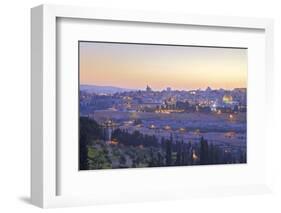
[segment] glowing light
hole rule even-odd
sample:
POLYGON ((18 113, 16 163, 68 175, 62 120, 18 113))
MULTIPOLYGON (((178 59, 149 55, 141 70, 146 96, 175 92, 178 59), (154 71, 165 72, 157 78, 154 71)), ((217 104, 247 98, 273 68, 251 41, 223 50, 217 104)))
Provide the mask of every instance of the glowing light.
POLYGON ((113 140, 106 142, 109 144, 113 145, 117 145, 118 143, 118 141, 114 139, 113 140))
POLYGON ((195 150, 193 150, 192 157, 193 160, 197 160, 198 158, 198 157, 195 152, 195 150))
POLYGON ((227 104, 231 103, 233 100, 232 96, 230 95, 224 95, 223 98, 223 102, 227 104))
POLYGON ((181 132, 185 132, 185 128, 180 128, 179 131, 181 132))
POLYGON ((171 127, 167 125, 163 128, 166 130, 171 130, 171 127))
POLYGON ((152 124, 150 126, 151 130, 152 129, 156 128, 156 126, 152 124))

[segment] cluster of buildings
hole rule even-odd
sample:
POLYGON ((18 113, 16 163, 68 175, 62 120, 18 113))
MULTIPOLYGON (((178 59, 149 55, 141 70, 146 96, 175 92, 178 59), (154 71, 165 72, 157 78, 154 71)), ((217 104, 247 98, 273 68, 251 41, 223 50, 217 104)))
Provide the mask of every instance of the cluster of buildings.
MULTIPOLYGON (((155 91, 148 85, 144 90, 140 90, 111 93, 111 94, 80 91, 80 116, 89 116, 96 120, 103 128, 106 143, 114 144, 118 142, 111 140, 112 132, 116 129, 126 130, 129 134, 137 131, 144 135, 156 136, 157 140, 168 139, 172 133, 174 138, 185 143, 193 142, 195 144, 191 147, 196 147, 202 137, 206 138, 208 142, 213 144, 220 148, 224 152, 223 156, 235 156, 235 159, 239 159, 246 153, 246 128, 247 92, 246 88, 236 88, 231 90, 219 89, 212 89, 208 87, 204 90, 200 89, 194 90, 174 90, 170 87, 161 91, 155 91)), ((195 160, 198 153, 195 148, 194 156, 195 160)))
POLYGON ((145 90, 130 91, 112 94, 105 94, 80 92, 80 105, 82 112, 87 113, 94 110, 110 110, 134 112, 151 112, 162 113, 185 112, 216 112, 220 113, 227 112, 246 112, 247 99, 246 94, 247 93, 246 88, 236 88, 232 90, 216 89, 212 89, 209 87, 204 90, 199 89, 186 91, 187 90, 173 90, 169 86, 167 89, 160 91, 155 91, 148 85, 145 90))

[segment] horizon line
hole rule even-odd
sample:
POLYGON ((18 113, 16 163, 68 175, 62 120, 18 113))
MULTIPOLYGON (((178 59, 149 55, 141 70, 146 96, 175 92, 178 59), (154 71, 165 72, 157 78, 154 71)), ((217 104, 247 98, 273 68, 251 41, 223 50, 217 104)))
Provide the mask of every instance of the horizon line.
POLYGON ((113 87, 121 89, 129 90, 140 91, 145 91, 147 86, 149 86, 152 90, 153 91, 164 91, 168 89, 166 88, 171 88, 172 91, 184 91, 199 90, 203 90, 203 91, 209 88, 212 90, 219 90, 221 89, 226 90, 243 89, 247 89, 247 87, 237 87, 227 88, 219 87, 221 88, 216 88, 209 86, 207 86, 203 88, 183 88, 179 89, 177 88, 173 88, 168 86, 161 89, 154 89, 153 86, 146 84, 147 85, 141 88, 130 88, 119 86, 105 85, 101 85, 85 83, 79 84, 79 88, 80 90, 80 86, 90 86, 107 87, 113 87))

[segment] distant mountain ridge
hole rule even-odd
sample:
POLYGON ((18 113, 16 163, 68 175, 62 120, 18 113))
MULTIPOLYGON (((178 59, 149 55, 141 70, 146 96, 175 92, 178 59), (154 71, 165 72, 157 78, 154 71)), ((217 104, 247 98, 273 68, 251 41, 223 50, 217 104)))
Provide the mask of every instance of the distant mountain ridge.
POLYGON ((80 91, 83 91, 93 93, 98 93, 113 94, 119 92, 135 91, 137 89, 132 89, 116 87, 112 86, 105 86, 89 85, 80 85, 80 91))

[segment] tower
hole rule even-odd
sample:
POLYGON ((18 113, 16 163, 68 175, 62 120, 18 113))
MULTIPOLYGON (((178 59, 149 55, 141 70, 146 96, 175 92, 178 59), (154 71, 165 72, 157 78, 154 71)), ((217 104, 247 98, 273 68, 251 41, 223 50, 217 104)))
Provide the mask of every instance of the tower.
POLYGON ((147 84, 146 91, 147 92, 151 92, 152 90, 150 86, 148 85, 147 84))
POLYGON ((114 122, 113 124, 112 120, 108 120, 104 122, 102 126, 103 126, 104 140, 107 142, 111 142, 112 133, 114 126, 114 122))

